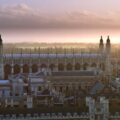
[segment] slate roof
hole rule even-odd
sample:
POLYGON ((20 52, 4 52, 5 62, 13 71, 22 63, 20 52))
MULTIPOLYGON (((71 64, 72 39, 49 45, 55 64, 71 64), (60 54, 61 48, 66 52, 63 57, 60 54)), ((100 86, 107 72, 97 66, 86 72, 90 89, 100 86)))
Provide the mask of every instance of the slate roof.
POLYGON ((94 86, 91 88, 90 93, 92 95, 96 94, 97 92, 102 90, 105 86, 105 85, 99 82, 96 82, 94 86))
POLYGON ((44 76, 44 72, 40 72, 42 71, 35 73, 35 76, 39 76, 43 77, 44 76))
POLYGON ((55 57, 62 58, 66 58, 64 57, 71 58, 75 57, 79 58, 84 57, 82 58, 87 58, 91 57, 94 58, 98 57, 102 57, 101 54, 94 54, 90 53, 92 54, 87 53, 81 54, 82 53, 72 54, 68 53, 70 54, 5 54, 4 57, 7 58, 13 58, 11 57, 16 58, 22 58, 20 57, 25 58, 31 58, 29 57, 34 58, 40 58, 38 57, 43 58, 49 58, 47 57, 52 58, 57 58, 55 57))
POLYGON ((118 86, 116 82, 114 81, 111 82, 112 87, 117 88, 118 88, 118 86))
POLYGON ((52 72, 52 74, 50 75, 55 76, 95 76, 95 75, 94 71, 61 71, 57 72, 52 72))
POLYGON ((112 87, 116 88, 120 88, 120 82, 112 81, 111 83, 112 87))
POLYGON ((10 78, 15 79, 21 79, 19 78, 24 79, 26 78, 24 77, 28 74, 24 73, 18 73, 20 74, 11 75, 10 78))
POLYGON ((0 80, 0 85, 8 85, 10 83, 9 80, 0 80))

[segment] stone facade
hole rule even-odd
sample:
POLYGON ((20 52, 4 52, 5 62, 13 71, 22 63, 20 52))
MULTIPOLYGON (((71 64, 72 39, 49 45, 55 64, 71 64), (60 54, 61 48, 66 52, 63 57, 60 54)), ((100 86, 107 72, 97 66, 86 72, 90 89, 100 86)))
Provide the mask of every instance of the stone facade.
POLYGON ((90 70, 94 70, 105 71, 106 69, 106 63, 108 63, 108 59, 109 57, 111 61, 114 58, 110 58, 110 56, 111 46, 109 37, 107 38, 106 47, 103 43, 103 40, 101 36, 98 52, 96 53, 82 53, 82 51, 79 53, 75 53, 74 51, 68 54, 67 53, 61 54, 58 53, 54 54, 50 53, 46 54, 39 53, 33 54, 32 53, 28 54, 22 53, 22 52, 18 54, 16 53, 17 54, 10 53, 12 54, 3 54, 3 45, 1 35, 0 38, 1 42, 0 47, 0 53, 1 57, 0 62, 0 75, 1 79, 8 79, 9 75, 13 74, 24 73, 34 73, 42 70, 44 71, 45 69, 55 71, 71 71, 90 70))

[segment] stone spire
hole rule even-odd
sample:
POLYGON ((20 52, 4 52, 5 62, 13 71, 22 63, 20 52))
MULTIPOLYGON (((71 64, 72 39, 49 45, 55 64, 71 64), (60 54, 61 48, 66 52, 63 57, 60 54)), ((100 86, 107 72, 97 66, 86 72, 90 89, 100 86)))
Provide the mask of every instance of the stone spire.
POLYGON ((110 43, 110 39, 108 35, 107 39, 107 43, 111 44, 110 43))
POLYGON ((112 70, 111 72, 111 45, 109 36, 108 35, 106 42, 106 76, 108 76, 108 82, 107 80, 108 84, 109 85, 111 81, 112 70))
POLYGON ((101 36, 99 45, 99 49, 100 53, 103 53, 104 49, 104 45, 102 36, 101 36))
POLYGON ((110 54, 111 49, 111 45, 109 36, 108 35, 106 42, 106 53, 109 54, 110 54))

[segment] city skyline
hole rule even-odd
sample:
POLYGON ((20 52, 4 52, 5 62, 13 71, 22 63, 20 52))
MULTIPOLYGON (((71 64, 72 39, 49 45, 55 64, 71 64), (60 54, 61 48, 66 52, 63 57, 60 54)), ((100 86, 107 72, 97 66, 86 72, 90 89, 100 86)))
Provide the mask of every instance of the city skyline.
POLYGON ((118 0, 51 0, 0 0, 0 107, 1 105, 0 114, 0 119, 9 120, 7 119, 22 120, 34 119, 59 120, 79 119, 90 120, 109 120, 120 119, 120 45, 120 1, 118 0))

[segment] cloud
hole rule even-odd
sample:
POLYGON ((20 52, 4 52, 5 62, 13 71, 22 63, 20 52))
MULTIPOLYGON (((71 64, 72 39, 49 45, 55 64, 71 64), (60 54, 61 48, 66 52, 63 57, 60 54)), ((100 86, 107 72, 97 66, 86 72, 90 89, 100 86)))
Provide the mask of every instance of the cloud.
POLYGON ((34 29, 38 28, 40 29, 47 28, 45 29, 54 28, 58 29, 60 28, 64 28, 62 29, 68 28, 72 28, 70 29, 76 28, 80 28, 78 29, 85 28, 120 28, 120 22, 119 24, 120 18, 119 13, 110 13, 105 16, 102 16, 91 13, 87 11, 80 11, 68 13, 54 15, 50 13, 47 13, 43 12, 39 9, 34 9, 29 6, 28 6, 25 4, 21 4, 17 5, 2 7, 1 5, 0 10, 0 27, 4 29, 14 29, 12 28, 19 29, 34 29))

